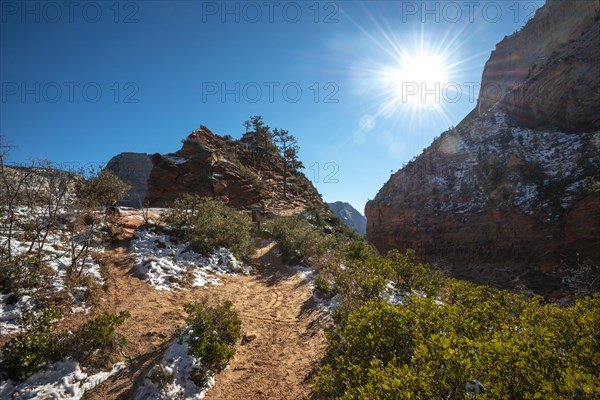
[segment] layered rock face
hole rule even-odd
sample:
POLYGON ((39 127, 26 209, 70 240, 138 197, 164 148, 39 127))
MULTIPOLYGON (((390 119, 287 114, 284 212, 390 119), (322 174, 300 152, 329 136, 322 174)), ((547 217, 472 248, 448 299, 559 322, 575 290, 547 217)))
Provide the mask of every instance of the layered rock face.
POLYGON ((481 113, 498 103, 523 125, 531 128, 544 127, 555 127, 570 132, 593 130, 600 126, 600 113, 598 109, 600 102, 600 68, 600 0, 548 0, 545 6, 540 8, 522 30, 506 38, 498 44, 484 67, 477 110, 481 113))
POLYGON ((510 88, 500 101, 490 102, 480 95, 478 107, 454 129, 443 133, 417 158, 392 176, 366 208, 368 240, 384 253, 393 248, 414 248, 425 261, 448 267, 454 276, 506 288, 526 287, 542 294, 554 296, 568 285, 573 266, 586 259, 600 264, 600 195, 595 182, 600 181, 600 114, 598 110, 600 87, 600 72, 597 65, 600 46, 599 1, 549 1, 521 31, 501 42, 486 65, 481 86, 493 81, 510 88), (519 93, 527 95, 527 103, 522 103, 519 93))
POLYGON ((207 128, 203 126, 190 134, 179 151, 166 155, 155 154, 151 156, 153 167, 147 181, 147 189, 146 201, 150 206, 159 207, 169 206, 178 198, 186 194, 192 194, 219 199, 233 207, 243 209, 262 207, 268 212, 285 215, 303 211, 306 206, 312 204, 325 210, 326 207, 319 194, 309 180, 300 172, 289 173, 287 181, 287 195, 283 196, 283 160, 279 155, 264 151, 249 141, 238 141, 224 138, 214 134, 207 128))
POLYGON ((364 236, 366 233, 366 218, 359 212, 353 207, 349 204, 345 202, 338 201, 333 203, 327 203, 328 207, 340 218, 342 222, 360 234, 364 236))
POLYGON ((153 166, 151 160, 150 155, 143 153, 137 153, 125 152, 113 157, 108 163, 106 167, 131 186, 124 199, 120 200, 119 205, 134 207, 139 207, 143 204, 147 191, 147 182, 153 166))

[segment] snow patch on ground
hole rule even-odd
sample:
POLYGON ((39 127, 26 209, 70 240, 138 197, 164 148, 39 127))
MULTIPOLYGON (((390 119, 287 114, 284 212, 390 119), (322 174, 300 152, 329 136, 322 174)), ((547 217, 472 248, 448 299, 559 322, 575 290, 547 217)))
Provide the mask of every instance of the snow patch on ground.
POLYGON ((195 373, 193 372, 202 370, 202 364, 198 359, 188 354, 187 335, 181 339, 173 341, 163 356, 160 363, 152 368, 137 391, 135 398, 137 400, 155 399, 162 400, 168 400, 181 398, 190 399, 203 399, 208 389, 215 384, 214 375, 210 372, 208 373, 207 386, 200 388, 189 378, 195 373))
POLYGON ((151 230, 142 229, 135 232, 136 239, 132 241, 130 248, 135 258, 135 268, 137 275, 159 290, 171 291, 183 289, 186 283, 191 281, 191 286, 203 286, 209 284, 218 284, 218 280, 215 274, 249 273, 249 268, 235 258, 229 249, 221 248, 217 249, 207 258, 189 249, 189 243, 175 243, 169 235, 151 230))
POLYGON ((21 296, 15 304, 7 304, 7 301, 13 294, 6 294, 4 295, 0 295, 0 334, 7 334, 19 332, 19 328, 16 321, 25 310, 33 310, 36 308, 35 301, 30 296, 26 295, 21 296))
POLYGON ((311 269, 303 266, 297 265, 299 266, 291 266, 287 268, 289 268, 296 272, 296 274, 304 279, 310 280, 314 280, 316 276, 314 271, 311 269))
POLYGON ((341 295, 336 295, 329 299, 321 298, 313 288, 313 298, 318 309, 328 316, 330 316, 334 309, 338 308, 342 302, 341 295))
POLYGON ((111 371, 107 372, 101 372, 91 375, 89 375, 82 371, 78 363, 73 361, 61 361, 52 365, 49 369, 36 373, 20 384, 15 385, 11 380, 0 382, 0 398, 5 399, 25 400, 26 399, 53 399, 76 400, 81 398, 87 390, 90 390, 116 373, 124 367, 124 363, 119 363, 114 365, 111 371))

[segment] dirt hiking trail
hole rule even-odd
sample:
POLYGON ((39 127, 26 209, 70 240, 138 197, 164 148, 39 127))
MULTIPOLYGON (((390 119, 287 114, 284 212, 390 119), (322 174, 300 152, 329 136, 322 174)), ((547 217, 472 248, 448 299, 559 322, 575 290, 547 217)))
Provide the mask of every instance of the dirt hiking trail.
POLYGON ((242 341, 236 345, 236 354, 229 367, 215 376, 216 383, 207 393, 206 400, 303 399, 309 395, 308 377, 313 367, 323 356, 326 343, 323 328, 328 324, 322 312, 315 306, 309 281, 295 270, 282 265, 273 244, 257 250, 253 274, 232 276, 218 275, 221 285, 212 285, 174 292, 159 291, 132 274, 133 258, 128 250, 133 230, 129 230, 123 239, 107 250, 108 262, 105 291, 100 296, 104 298, 91 314, 95 315, 104 311, 117 312, 128 309, 132 317, 125 321, 121 330, 129 341, 123 350, 130 358, 126 368, 84 395, 84 399, 104 400, 109 399, 129 399, 134 396, 136 387, 151 367, 158 362, 177 329, 184 326, 185 313, 182 306, 203 296, 216 301, 231 300, 242 322, 242 341))

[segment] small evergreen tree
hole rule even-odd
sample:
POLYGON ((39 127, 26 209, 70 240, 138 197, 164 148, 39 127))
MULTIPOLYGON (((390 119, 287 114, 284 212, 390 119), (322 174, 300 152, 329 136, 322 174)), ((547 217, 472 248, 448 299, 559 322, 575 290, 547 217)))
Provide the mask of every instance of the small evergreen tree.
POLYGON ((248 133, 249 130, 252 125, 251 121, 250 120, 246 120, 243 124, 243 125, 245 129, 245 133, 248 133))
POLYGON ((302 166, 298 159, 299 145, 298 147, 296 137, 291 134, 286 130, 282 129, 275 129, 273 132, 273 136, 275 143, 278 147, 283 160, 283 196, 287 198, 287 180, 288 170, 295 170, 302 167, 302 166))
POLYGON ((262 116, 256 115, 255 116, 251 116, 249 120, 245 121, 243 125, 249 129, 251 126, 254 130, 253 141, 253 154, 259 165, 264 157, 276 152, 277 148, 273 142, 273 135, 269 126, 265 125, 262 116))

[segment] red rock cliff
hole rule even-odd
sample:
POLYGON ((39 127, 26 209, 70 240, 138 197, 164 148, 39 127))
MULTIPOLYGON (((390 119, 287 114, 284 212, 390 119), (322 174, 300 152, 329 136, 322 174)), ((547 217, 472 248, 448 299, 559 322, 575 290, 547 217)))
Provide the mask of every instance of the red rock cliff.
POLYGON ((598 66, 600 62, 600 0, 548 0, 545 6, 538 9, 534 17, 521 30, 499 42, 484 67, 477 109, 482 114, 495 104, 500 105, 522 124, 529 127, 553 126, 569 132, 596 129, 600 126, 600 113, 598 109, 600 102, 600 71, 598 66))
POLYGON ((453 130, 444 133, 416 159, 394 174, 365 209, 367 220, 367 239, 384 253, 393 248, 413 248, 427 261, 449 267, 454 276, 503 287, 519 287, 523 285, 539 293, 548 294, 561 288, 573 273, 569 266, 587 258, 600 264, 600 195, 594 182, 600 180, 600 73, 598 69, 600 48, 599 1, 569 1, 549 1, 522 30, 499 43, 484 69, 482 87, 491 82, 499 84, 506 92, 501 101, 491 102, 480 94, 478 107, 453 130))

